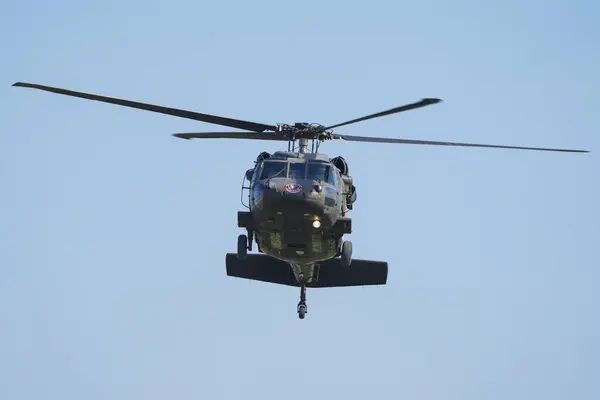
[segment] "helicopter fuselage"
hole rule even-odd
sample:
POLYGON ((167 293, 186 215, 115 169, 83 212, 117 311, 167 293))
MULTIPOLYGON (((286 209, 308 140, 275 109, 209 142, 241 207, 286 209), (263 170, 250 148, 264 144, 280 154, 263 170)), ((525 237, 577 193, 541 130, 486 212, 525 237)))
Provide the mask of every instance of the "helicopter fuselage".
POLYGON ((331 230, 341 215, 342 194, 340 189, 328 183, 310 179, 297 179, 285 177, 276 177, 253 184, 252 194, 254 198, 251 208, 254 219, 260 223, 257 232, 257 242, 263 252, 284 261, 313 263, 334 257, 337 253, 337 239, 331 230))
POLYGON ((250 242, 254 239, 260 252, 290 264, 296 275, 303 273, 310 273, 314 264, 334 258, 339 255, 343 235, 351 232, 351 221, 347 214, 355 195, 355 189, 352 183, 352 178, 346 175, 347 167, 345 161, 340 157, 330 160, 325 154, 281 152, 276 152, 267 158, 259 156, 255 168, 247 171, 246 178, 250 181, 250 185, 244 188, 249 190, 249 212, 239 212, 238 225, 248 228, 250 242))

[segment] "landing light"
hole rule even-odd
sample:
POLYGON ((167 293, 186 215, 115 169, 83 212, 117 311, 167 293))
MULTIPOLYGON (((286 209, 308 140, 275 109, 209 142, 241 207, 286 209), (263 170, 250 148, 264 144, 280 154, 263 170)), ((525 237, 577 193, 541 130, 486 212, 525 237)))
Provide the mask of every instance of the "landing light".
POLYGON ((315 220, 312 225, 313 225, 313 227, 318 229, 321 225, 321 222, 319 220, 315 220))

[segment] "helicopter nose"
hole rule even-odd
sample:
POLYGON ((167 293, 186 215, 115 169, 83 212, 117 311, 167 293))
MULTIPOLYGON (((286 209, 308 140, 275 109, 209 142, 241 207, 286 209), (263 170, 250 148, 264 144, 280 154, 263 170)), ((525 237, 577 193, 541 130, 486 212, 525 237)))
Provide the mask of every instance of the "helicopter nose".
POLYGON ((273 179, 265 183, 264 198, 269 207, 284 213, 288 211, 292 211, 296 213, 300 211, 316 215, 321 215, 324 210, 323 188, 319 185, 315 185, 312 181, 308 180, 304 181, 276 180, 273 179))

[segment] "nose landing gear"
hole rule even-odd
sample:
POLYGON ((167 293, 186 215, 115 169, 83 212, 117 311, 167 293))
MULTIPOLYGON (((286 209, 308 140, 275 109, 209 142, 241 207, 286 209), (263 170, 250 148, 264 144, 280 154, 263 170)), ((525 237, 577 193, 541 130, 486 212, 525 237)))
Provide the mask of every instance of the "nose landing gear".
POLYGON ((298 304, 297 309, 298 315, 300 319, 304 319, 307 312, 306 297, 306 290, 304 282, 301 283, 301 288, 300 301, 298 304))

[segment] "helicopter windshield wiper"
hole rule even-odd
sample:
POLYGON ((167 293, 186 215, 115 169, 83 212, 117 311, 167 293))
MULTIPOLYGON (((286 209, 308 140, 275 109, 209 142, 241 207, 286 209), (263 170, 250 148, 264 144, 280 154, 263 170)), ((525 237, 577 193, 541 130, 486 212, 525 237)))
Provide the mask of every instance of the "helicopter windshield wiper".
POLYGON ((82 92, 59 88, 36 84, 21 82, 17 82, 11 86, 32 88, 64 95, 102 102, 164 114, 205 122, 235 128, 249 130, 255 132, 274 131, 277 129, 275 126, 207 114, 150 104, 134 101, 82 92))
POLYGON ((502 145, 480 144, 452 142, 433 141, 389 138, 375 137, 369 137, 345 135, 334 134, 334 139, 342 139, 347 141, 362 142, 385 143, 407 144, 430 145, 453 146, 490 148, 513 149, 526 150, 545 151, 568 152, 588 153, 589 151, 585 150, 546 148, 530 147, 510 146, 502 145))
POLYGON ((273 175, 268 178, 269 179, 275 178, 280 176, 281 174, 283 178, 284 173, 285 175, 286 169, 288 167, 285 167, 280 170, 280 171, 273 175))

